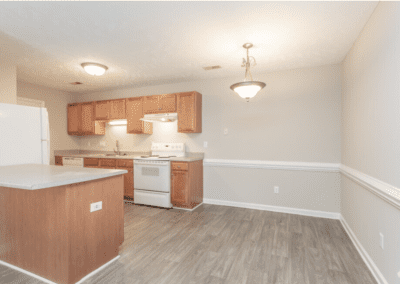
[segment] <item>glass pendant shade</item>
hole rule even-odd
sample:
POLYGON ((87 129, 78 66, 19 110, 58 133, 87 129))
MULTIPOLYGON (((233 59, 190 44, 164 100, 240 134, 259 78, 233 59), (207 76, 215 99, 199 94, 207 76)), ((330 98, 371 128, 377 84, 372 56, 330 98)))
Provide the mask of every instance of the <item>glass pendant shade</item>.
POLYGON ((262 82, 257 81, 253 81, 253 79, 250 70, 251 65, 255 65, 255 61, 254 57, 250 57, 249 54, 249 49, 253 47, 253 44, 249 43, 245 43, 243 46, 247 51, 247 60, 243 58, 243 62, 242 67, 246 67, 245 77, 244 81, 239 83, 233 84, 230 88, 237 93, 240 97, 244 98, 249 103, 249 99, 254 97, 258 92, 266 86, 266 84, 262 82))
POLYGON ((266 86, 266 84, 262 82, 254 81, 246 81, 239 83, 233 84, 230 88, 234 91, 241 97, 246 99, 247 100, 254 97, 260 90, 266 86))
POLYGON ((86 72, 91 75, 95 76, 99 76, 103 75, 108 68, 107 66, 95 63, 82 63, 81 65, 86 72))

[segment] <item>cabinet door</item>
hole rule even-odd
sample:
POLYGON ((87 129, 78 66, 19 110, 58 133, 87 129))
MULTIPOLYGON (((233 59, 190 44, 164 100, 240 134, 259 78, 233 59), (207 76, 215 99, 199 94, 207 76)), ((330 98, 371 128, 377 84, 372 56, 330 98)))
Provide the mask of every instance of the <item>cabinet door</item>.
POLYGON ((136 134, 152 134, 152 123, 148 122, 144 122, 139 119, 144 117, 143 116, 143 104, 144 98, 142 97, 134 97, 136 98, 131 98, 127 99, 126 104, 127 126, 127 133, 136 134))
POLYGON ((144 97, 144 101, 143 108, 144 114, 152 113, 156 113, 160 112, 161 108, 161 107, 159 104, 159 95, 154 95, 152 96, 148 96, 144 97))
POLYGON ((55 165, 62 166, 63 166, 62 156, 55 156, 55 165))
POLYGON ((176 95, 174 94, 167 94, 165 95, 161 95, 160 97, 160 101, 159 105, 161 106, 161 109, 159 109, 160 112, 165 113, 176 112, 176 95))
POLYGON ((110 116, 110 108, 111 104, 110 101, 97 101, 96 103, 95 112, 95 116, 96 120, 108 120, 110 116))
POLYGON ((95 121, 94 112, 94 104, 95 103, 92 102, 88 103, 82 103, 81 106, 81 130, 83 134, 87 134, 90 135, 95 134, 95 126, 94 119, 95 121))
POLYGON ((178 131, 181 132, 191 132, 195 130, 195 101, 193 93, 183 93, 185 94, 180 94, 178 100, 178 131))
POLYGON ((80 122, 81 118, 81 108, 80 104, 69 104, 68 107, 68 134, 71 135, 76 135, 80 134, 81 128, 80 122))
POLYGON ((187 171, 172 171, 171 186, 171 203, 175 206, 177 206, 188 203, 189 197, 189 176, 187 171))
POLYGON ((125 105, 125 99, 119 99, 117 100, 112 100, 111 103, 111 108, 110 119, 124 119, 126 118, 125 105))

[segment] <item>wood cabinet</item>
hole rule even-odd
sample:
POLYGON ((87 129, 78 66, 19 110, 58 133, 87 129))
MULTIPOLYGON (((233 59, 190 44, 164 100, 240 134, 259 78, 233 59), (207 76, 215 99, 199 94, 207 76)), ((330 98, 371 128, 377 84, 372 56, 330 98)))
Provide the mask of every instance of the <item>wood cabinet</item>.
POLYGON ((69 104, 67 113, 68 115, 68 123, 67 121, 68 126, 67 127, 69 136, 70 135, 79 135, 80 133, 81 125, 81 108, 80 104, 69 104))
POLYGON ((160 113, 178 113, 178 133, 202 133, 202 95, 194 91, 174 94, 168 94, 139 97, 134 97, 126 99, 120 99, 81 103, 68 104, 68 134, 81 136, 86 135, 105 135, 105 122, 110 120, 127 119, 127 133, 134 134, 153 134, 153 124, 149 122, 144 122, 140 120, 145 114, 160 113))
POLYGON ((111 102, 107 100, 108 101, 99 101, 95 102, 95 119, 98 120, 108 120, 109 118, 111 106, 111 102))
POLYGON ((184 93, 177 93, 177 101, 178 107, 177 105, 178 121, 178 132, 183 133, 202 133, 202 95, 197 92, 186 92, 184 93))
POLYGON ((76 135, 80 136, 87 135, 105 135, 105 122, 95 121, 95 106, 94 102, 86 102, 88 103, 68 104, 68 135, 76 135))
POLYGON ((127 128, 127 133, 134 134, 152 134, 153 130, 153 126, 152 123, 148 122, 141 121, 140 118, 143 118, 143 105, 144 97, 134 97, 126 99, 126 106, 127 128))
POLYGON ((63 163, 62 156, 55 156, 55 165, 62 166, 63 166, 63 163))
POLYGON ((95 168, 99 168, 99 159, 95 158, 84 158, 84 167, 95 168))
POLYGON ((144 103, 143 108, 144 114, 157 113, 171 113, 176 112, 176 95, 174 94, 165 94, 161 95, 157 95, 149 96, 144 97, 144 103))
POLYGON ((126 119, 126 100, 124 99, 118 99, 116 100, 112 100, 111 102, 111 106, 110 115, 109 119, 126 119))
POLYGON ((124 179, 124 199, 132 201, 134 200, 134 191, 133 160, 129 159, 115 159, 93 158, 84 158, 84 167, 92 168, 115 169, 123 169, 129 172, 123 175, 124 179))
POLYGON ((192 209, 203 202, 203 160, 188 162, 171 162, 171 202, 174 207, 179 207, 192 209))
POLYGON ((111 100, 99 101, 95 102, 95 119, 98 120, 107 120, 125 119, 126 117, 126 112, 125 99, 117 99, 115 100, 111 100))

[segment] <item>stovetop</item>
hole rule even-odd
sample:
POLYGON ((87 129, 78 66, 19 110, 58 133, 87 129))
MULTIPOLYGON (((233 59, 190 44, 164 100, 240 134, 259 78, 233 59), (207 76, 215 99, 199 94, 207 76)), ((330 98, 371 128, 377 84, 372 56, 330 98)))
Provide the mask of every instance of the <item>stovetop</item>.
POLYGON ((173 157, 184 157, 185 155, 185 147, 184 143, 155 143, 153 142, 151 147, 152 151, 152 155, 146 155, 134 157, 134 159, 141 160, 162 160, 166 161, 173 157))

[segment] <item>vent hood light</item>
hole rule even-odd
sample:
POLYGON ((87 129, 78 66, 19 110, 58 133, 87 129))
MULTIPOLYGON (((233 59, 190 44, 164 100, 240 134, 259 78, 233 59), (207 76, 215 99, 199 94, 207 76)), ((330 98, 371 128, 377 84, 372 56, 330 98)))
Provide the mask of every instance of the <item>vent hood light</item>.
POLYGON ((127 125, 127 120, 112 120, 114 121, 110 121, 109 120, 108 125, 114 126, 119 125, 127 125))
POLYGON ((162 114, 148 114, 144 115, 144 117, 140 119, 141 121, 152 122, 172 122, 177 120, 178 118, 177 113, 164 113, 162 114))
POLYGON ((99 76, 103 75, 108 68, 107 66, 101 64, 95 63, 82 63, 81 65, 86 72, 91 75, 95 76, 99 76))

